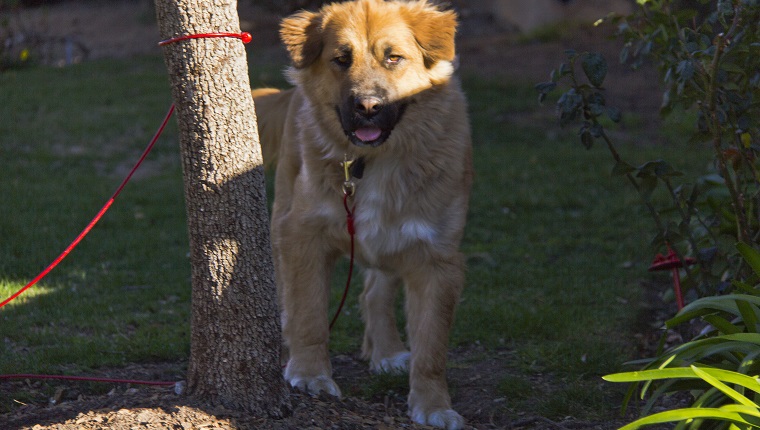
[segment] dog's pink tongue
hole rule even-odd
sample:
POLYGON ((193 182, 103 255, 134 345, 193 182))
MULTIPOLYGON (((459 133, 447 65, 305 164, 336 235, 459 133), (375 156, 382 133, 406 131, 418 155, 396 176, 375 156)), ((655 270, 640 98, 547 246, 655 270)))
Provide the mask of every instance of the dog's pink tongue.
POLYGON ((370 142, 375 140, 379 138, 382 132, 379 128, 375 127, 363 127, 356 130, 355 134, 357 138, 364 142, 370 142))

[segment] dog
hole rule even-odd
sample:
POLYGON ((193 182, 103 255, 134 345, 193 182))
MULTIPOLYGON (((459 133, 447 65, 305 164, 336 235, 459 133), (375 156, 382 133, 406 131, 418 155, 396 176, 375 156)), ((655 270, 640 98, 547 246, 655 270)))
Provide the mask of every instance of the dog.
POLYGON ((279 33, 293 63, 285 72, 294 87, 283 91, 268 88, 253 90, 261 143, 267 164, 276 161, 275 188, 271 230, 279 298, 281 302, 283 335, 289 355, 283 376, 294 387, 313 394, 323 391, 338 398, 341 393, 333 379, 328 348, 328 306, 330 274, 337 259, 350 252, 352 240, 348 231, 347 210, 352 210, 356 258, 363 268, 364 288, 360 300, 365 329, 362 352, 374 372, 409 372, 409 415, 414 422, 450 429, 462 428, 465 420, 452 409, 446 379, 446 358, 449 334, 464 281, 464 259, 459 247, 465 225, 472 179, 470 130, 465 97, 458 80, 454 77, 456 13, 424 0, 360 0, 325 5, 317 12, 302 11, 283 19, 279 33), (401 286, 404 290, 408 351, 396 328, 394 301, 401 286))

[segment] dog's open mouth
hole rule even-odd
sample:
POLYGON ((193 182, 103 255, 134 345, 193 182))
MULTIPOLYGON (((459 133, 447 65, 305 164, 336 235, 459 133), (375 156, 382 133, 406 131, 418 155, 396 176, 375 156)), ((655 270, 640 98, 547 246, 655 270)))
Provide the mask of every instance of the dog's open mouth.
POLYGON ((357 109, 358 104, 354 98, 349 98, 347 102, 342 105, 334 107, 343 128, 344 132, 352 144, 362 147, 378 147, 388 140, 393 130, 400 120, 406 109, 407 103, 399 102, 384 104, 378 104, 373 111, 357 109))
POLYGON ((383 130, 376 126, 364 126, 358 128, 352 132, 348 133, 349 138, 353 144, 360 146, 370 146, 375 147, 383 143, 390 136, 391 130, 383 130))

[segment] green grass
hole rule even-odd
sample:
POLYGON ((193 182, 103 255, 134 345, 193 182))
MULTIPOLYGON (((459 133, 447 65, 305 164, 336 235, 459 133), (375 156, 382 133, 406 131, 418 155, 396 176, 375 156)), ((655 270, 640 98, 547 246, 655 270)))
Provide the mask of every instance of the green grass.
MULTIPOLYGON (((187 248, 180 169, 178 159, 175 128, 173 124, 142 170, 95 229, 66 260, 41 283, 1 310, 3 346, 0 350, 0 367, 5 372, 58 371, 64 363, 73 370, 119 365, 142 360, 176 360, 187 356, 189 304, 187 248)), ((149 140, 171 103, 166 76, 159 59, 148 59, 129 62, 100 62, 65 69, 39 68, 0 74, 2 98, 0 129, 3 141, 0 157, 5 160, 0 192, 6 214, 0 218, 0 289, 5 297, 25 284, 58 255, 108 199, 149 140)))
MULTIPOLYGON (((633 192, 621 178, 610 178, 611 163, 604 147, 583 150, 572 130, 559 131, 551 115, 552 106, 537 106, 532 82, 504 83, 467 76, 464 80, 472 114, 476 178, 463 248, 469 263, 467 282, 452 335, 452 346, 482 345, 491 351, 509 349, 517 359, 505 361, 500 389, 514 411, 524 407, 553 419, 570 415, 583 419, 603 419, 616 415, 622 388, 600 382, 599 376, 617 371, 633 355, 633 325, 641 302, 639 282, 655 252, 647 247, 653 228, 633 192), (532 380, 547 381, 547 390, 537 390, 532 380)), ((178 361, 186 359, 189 351, 189 261, 176 128, 172 124, 149 157, 143 171, 129 184, 104 219, 69 257, 43 281, 0 312, 0 373, 43 372, 82 374, 99 367, 122 366, 132 362, 178 361)), ((24 285, 58 255, 108 199, 144 147, 171 103, 165 68, 159 57, 128 61, 97 61, 64 69, 36 68, 0 74, 0 158, 3 162, 0 196, 5 214, 0 217, 0 293, 3 299, 24 285)), ((635 163, 661 157, 678 161, 676 168, 701 169, 707 154, 681 144, 650 146, 642 143, 623 146, 624 156, 635 163)), ((334 352, 355 352, 361 344, 361 326, 356 298, 361 284, 356 280, 345 312, 331 338, 334 352)), ((278 65, 252 65, 253 84, 282 85, 278 65)), ((376 380, 365 395, 395 388, 400 382, 393 378, 376 380)), ((345 274, 345 266, 336 272, 333 302, 337 304, 345 274)), ((0 399, 0 410, 11 408, 11 399, 0 399)))

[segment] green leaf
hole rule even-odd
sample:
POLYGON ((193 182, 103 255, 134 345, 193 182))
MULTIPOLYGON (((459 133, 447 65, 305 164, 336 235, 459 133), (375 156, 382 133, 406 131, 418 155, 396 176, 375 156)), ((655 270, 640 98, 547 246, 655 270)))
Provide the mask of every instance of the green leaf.
MULTIPOLYGON (((712 369, 701 369, 693 365, 690 367, 699 377, 718 389, 733 400, 745 406, 753 406, 758 407, 751 400, 729 387, 716 377, 716 372, 712 369)), ((757 382, 757 379, 754 379, 754 382, 757 387, 752 391, 760 391, 760 383, 757 382)))
POLYGON ((639 419, 619 429, 622 430, 635 430, 639 429, 643 426, 648 425, 702 418, 706 418, 751 425, 752 423, 744 418, 741 413, 733 411, 713 408, 685 408, 658 413, 639 419))
POLYGON ((725 334, 729 334, 740 333, 742 330, 724 318, 720 316, 716 315, 705 315, 703 318, 705 321, 713 326, 721 333, 725 334))
POLYGON ((676 71, 682 81, 688 81, 694 78, 695 70, 692 60, 682 60, 678 65, 676 71))
POLYGON ((747 283, 735 279, 731 281, 731 285, 738 290, 740 290, 745 293, 747 294, 756 295, 760 292, 751 285, 747 283))
POLYGON ((729 341, 722 340, 717 343, 712 344, 708 342, 701 343, 695 348, 691 348, 691 341, 684 344, 684 348, 677 353, 679 359, 684 362, 689 363, 699 363, 708 360, 719 360, 726 365, 734 366, 738 366, 740 362, 737 356, 752 352, 759 347, 753 343, 729 341))
POLYGON ((546 95, 553 91, 557 86, 557 82, 542 82, 535 85, 538 92, 538 102, 541 103, 546 99, 546 95))
POLYGON ((638 168, 639 172, 637 176, 642 177, 652 175, 659 177, 663 177, 682 176, 683 173, 675 170, 670 164, 663 160, 656 160, 654 161, 650 161, 645 163, 638 168))
POLYGON ((735 412, 741 415, 751 423, 754 427, 758 427, 760 423, 757 419, 751 419, 750 417, 756 418, 760 418, 760 411, 757 406, 749 406, 730 404, 728 405, 723 405, 720 409, 727 412, 735 412))
POLYGON ((733 63, 727 62, 725 62, 721 64, 721 68, 724 70, 728 72, 735 73, 742 75, 746 75, 747 72, 744 67, 741 66, 733 63))
POLYGON ((622 119, 622 115, 620 110, 614 107, 608 107, 606 111, 608 116, 610 120, 616 123, 619 123, 622 119))
POLYGON ((621 64, 625 64, 628 60, 630 53, 630 48, 631 44, 630 43, 626 43, 621 50, 619 54, 619 61, 621 64))
POLYGON ((612 173, 611 171, 612 176, 622 176, 631 173, 637 169, 624 161, 620 160, 616 164, 613 168, 612 173))
POLYGON ((760 297, 746 294, 730 294, 722 296, 710 296, 701 298, 687 305, 675 316, 665 323, 667 328, 672 328, 679 324, 689 321, 694 318, 718 311, 722 311, 739 317, 741 314, 736 304, 736 300, 743 300, 753 304, 760 308, 760 297))
POLYGON ((760 275, 760 253, 749 245, 742 242, 736 244, 737 251, 738 250, 745 260, 750 266, 757 275, 760 275))
POLYGON ((757 326, 758 322, 757 307, 752 306, 751 304, 744 300, 736 300, 737 309, 738 309, 741 315, 745 325, 748 331, 754 333, 758 332, 757 326))
MULTIPOLYGON (((679 378, 696 379, 694 378, 704 379, 694 370, 692 365, 692 368, 681 367, 677 368, 668 368, 619 373, 603 376, 603 379, 609 382, 638 382, 679 378)), ((699 370, 705 371, 712 378, 719 381, 738 385, 759 393, 760 393, 760 383, 756 378, 731 371, 714 368, 706 368, 703 367, 699 370)))
POLYGON ((558 69, 558 73, 559 77, 563 77, 571 73, 572 71, 566 63, 561 63, 558 69))
POLYGON ((591 84, 595 87, 601 87, 607 74, 608 68, 606 61, 602 55, 598 53, 589 53, 583 57, 582 64, 583 71, 591 84))
POLYGON ((656 188, 657 184, 657 178, 653 176, 647 176, 641 178, 641 193, 645 199, 649 199, 656 188))
POLYGON ((593 143, 594 139, 591 133, 588 129, 585 129, 580 132, 580 136, 582 144, 583 144, 586 149, 590 149, 593 147, 593 143))
POLYGON ((557 82, 542 82, 535 85, 536 90, 540 92, 542 94, 547 94, 554 90, 557 86, 557 82))
POLYGON ((577 118, 583 102, 583 97, 575 91, 575 89, 571 88, 560 97, 557 103, 560 119, 560 125, 564 126, 575 120, 577 118))
POLYGON ((752 352, 745 355, 739 368, 738 367, 738 371, 745 374, 758 367, 758 358, 760 355, 760 349, 756 349, 756 350, 752 352))

